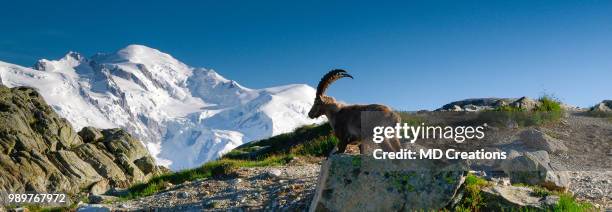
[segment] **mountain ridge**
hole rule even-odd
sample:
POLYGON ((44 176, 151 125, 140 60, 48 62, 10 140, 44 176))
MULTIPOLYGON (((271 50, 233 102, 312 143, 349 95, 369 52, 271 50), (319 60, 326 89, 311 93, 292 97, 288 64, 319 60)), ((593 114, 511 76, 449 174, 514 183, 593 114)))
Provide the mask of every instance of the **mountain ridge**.
POLYGON ((227 79, 212 69, 192 67, 185 64, 170 55, 155 49, 140 45, 130 45, 113 53, 100 53, 88 58, 76 52, 71 51, 58 60, 41 59, 32 68, 28 68, 0 61, 0 82, 8 87, 25 86, 36 88, 57 113, 68 120, 77 130, 87 125, 99 128, 112 128, 121 127, 142 140, 159 164, 169 166, 174 170, 194 167, 204 162, 215 158, 241 144, 286 132, 305 124, 319 123, 324 120, 309 120, 306 115, 314 97, 314 88, 304 84, 296 84, 259 89, 246 88, 235 81, 227 79))

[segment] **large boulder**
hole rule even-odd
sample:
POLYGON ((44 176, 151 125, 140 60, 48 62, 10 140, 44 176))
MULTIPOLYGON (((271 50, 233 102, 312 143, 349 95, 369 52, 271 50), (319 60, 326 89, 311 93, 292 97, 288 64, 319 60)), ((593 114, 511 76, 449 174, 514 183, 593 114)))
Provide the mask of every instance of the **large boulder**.
POLYGON ((97 141, 103 137, 103 136, 100 130, 93 127, 87 126, 89 127, 84 127, 78 134, 82 139, 83 141, 87 143, 91 143, 97 141))
POLYGON ((534 100, 527 97, 522 97, 518 99, 510 104, 510 106, 522 109, 526 111, 531 111, 535 109, 539 104, 539 102, 534 100))
POLYGON ((555 170, 551 165, 549 156, 546 151, 527 152, 519 153, 515 151, 511 151, 507 160, 504 160, 501 164, 501 169, 508 174, 512 183, 522 183, 530 185, 539 185, 551 190, 567 191, 570 184, 568 172, 563 170, 555 170))
POLYGON ((545 197, 534 195, 535 192, 533 188, 508 185, 500 185, 497 184, 489 186, 481 188, 481 193, 485 202, 486 209, 498 211, 513 211, 519 208, 529 211, 533 210, 537 211, 549 209, 553 207, 558 203, 559 197, 554 195, 549 195, 545 197))
POLYGON ((601 112, 608 113, 612 112, 612 100, 604 100, 591 108, 591 111, 597 112, 601 112))
POLYGON ((59 117, 53 110, 33 88, 22 87, 10 88, 0 85, 0 190, 18 192, 30 191, 45 192, 60 192, 75 193, 92 188, 94 193, 102 193, 110 186, 125 187, 137 182, 143 181, 163 171, 155 163, 143 145, 124 131, 120 129, 113 129, 101 130, 89 127, 84 128, 80 133, 76 133, 65 119, 59 117))
POLYGON ((527 129, 520 133, 519 138, 520 136, 520 142, 525 146, 533 150, 543 150, 549 153, 557 153, 566 152, 568 149, 561 140, 553 138, 541 131, 536 129, 527 129))
POLYGON ((316 211, 399 211, 409 209, 437 210, 447 206, 464 180, 465 166, 460 162, 447 162, 431 160, 406 160, 402 161, 376 160, 366 156, 338 154, 329 157, 322 165, 318 183, 310 209, 316 211))

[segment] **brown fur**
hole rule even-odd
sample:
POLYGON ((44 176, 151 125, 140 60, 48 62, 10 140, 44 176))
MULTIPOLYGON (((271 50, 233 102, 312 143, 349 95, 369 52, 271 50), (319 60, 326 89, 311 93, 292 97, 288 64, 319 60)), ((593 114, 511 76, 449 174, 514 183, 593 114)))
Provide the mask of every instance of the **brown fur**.
MULTIPOLYGON (((337 153, 344 153, 347 144, 360 143, 360 149, 362 154, 372 149, 370 145, 376 144, 372 140, 373 128, 376 126, 395 126, 395 124, 400 122, 400 117, 387 106, 377 104, 363 105, 345 105, 338 103, 335 99, 324 94, 328 86, 335 81, 346 76, 352 78, 346 71, 337 69, 329 72, 321 79, 317 88, 317 95, 313 105, 309 113, 309 118, 316 118, 325 115, 329 121, 335 135, 339 140, 338 149, 337 153), (361 142, 364 140, 368 142, 361 142)), ((398 151, 401 147, 398 139, 387 139, 380 144, 385 151, 398 151)))

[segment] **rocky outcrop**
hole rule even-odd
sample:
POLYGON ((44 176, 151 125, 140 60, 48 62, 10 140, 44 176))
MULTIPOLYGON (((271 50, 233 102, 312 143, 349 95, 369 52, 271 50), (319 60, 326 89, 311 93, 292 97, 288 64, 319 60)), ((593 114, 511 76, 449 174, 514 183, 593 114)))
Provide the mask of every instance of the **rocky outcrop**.
POLYGON ((591 111, 597 112, 601 112, 612 113, 612 100, 604 100, 591 108, 591 111))
POLYGON ((427 210, 438 210, 448 205, 463 182, 465 172, 462 164, 456 163, 428 160, 415 160, 400 162, 394 162, 387 160, 375 160, 364 156, 337 154, 329 157, 322 165, 316 192, 310 207, 310 211, 380 211, 427 210))
POLYGON ((144 146, 137 140, 121 129, 112 129, 100 130, 89 127, 85 128, 77 134, 65 119, 59 117, 53 110, 34 89, 25 87, 9 88, 0 85, 0 190, 19 192, 24 191, 76 193, 85 189, 91 189, 95 193, 102 193, 111 187, 125 187, 137 182, 143 181, 162 171, 154 163, 144 146))
POLYGON ((521 110, 530 111, 534 110, 540 103, 536 100, 531 99, 527 97, 522 97, 520 98, 475 98, 462 100, 449 103, 436 110, 437 111, 463 111, 472 112, 485 110, 489 110, 498 108, 502 106, 509 106, 521 109, 521 110))
POLYGON ((518 99, 510 104, 510 106, 521 109, 526 111, 530 111, 534 109, 538 106, 539 102, 534 100, 527 97, 522 97, 518 99))
POLYGON ((546 151, 527 152, 519 153, 515 151, 511 151, 509 154, 508 159, 503 161, 501 165, 501 169, 508 174, 512 183, 522 183, 530 185, 539 185, 550 190, 566 191, 570 187, 569 175, 568 171, 562 170, 555 170, 551 165, 549 156, 546 151))
POLYGON ((561 140, 552 137, 539 130, 535 129, 528 129, 523 131, 520 135, 520 142, 525 146, 533 150, 543 150, 551 154, 556 153, 566 152, 568 149, 561 140))
POLYGON ((515 99, 507 98, 473 98, 452 102, 447 104, 441 107, 438 111, 476 111, 486 109, 492 109, 499 106, 508 104, 515 101, 515 99))

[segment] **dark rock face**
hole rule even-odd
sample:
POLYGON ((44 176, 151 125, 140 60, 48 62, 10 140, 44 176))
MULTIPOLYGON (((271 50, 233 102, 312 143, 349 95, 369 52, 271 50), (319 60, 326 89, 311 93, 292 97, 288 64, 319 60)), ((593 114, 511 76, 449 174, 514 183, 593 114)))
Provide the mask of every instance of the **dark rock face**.
MULTIPOLYGON (((107 181, 111 187, 126 187, 136 182, 144 181, 161 171, 142 144, 127 133, 120 129, 112 129, 100 130, 89 127, 85 128, 77 134, 65 119, 59 117, 34 89, 24 87, 10 88, 0 85, 0 190, 19 192, 24 191, 51 192, 63 192, 74 193, 91 187, 101 181, 107 181)), ((96 193, 100 193, 100 186, 96 186, 96 193)))

